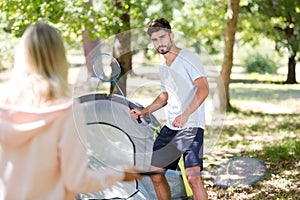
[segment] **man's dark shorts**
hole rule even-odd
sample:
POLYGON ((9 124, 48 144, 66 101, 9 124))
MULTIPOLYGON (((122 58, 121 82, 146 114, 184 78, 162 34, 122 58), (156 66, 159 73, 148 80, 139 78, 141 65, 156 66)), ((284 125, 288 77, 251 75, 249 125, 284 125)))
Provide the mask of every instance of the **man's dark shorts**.
POLYGON ((152 156, 151 165, 156 167, 168 169, 176 170, 181 155, 183 154, 185 168, 200 166, 201 170, 203 169, 203 140, 204 130, 201 128, 195 127, 197 128, 187 128, 180 130, 174 130, 170 129, 165 125, 161 130, 154 143, 153 148, 153 152, 152 156))

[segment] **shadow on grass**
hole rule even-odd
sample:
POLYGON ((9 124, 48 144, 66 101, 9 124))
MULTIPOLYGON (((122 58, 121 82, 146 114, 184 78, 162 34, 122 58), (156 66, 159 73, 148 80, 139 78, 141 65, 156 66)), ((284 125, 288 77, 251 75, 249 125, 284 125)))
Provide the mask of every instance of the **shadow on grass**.
POLYGON ((211 185, 207 183, 209 186, 207 188, 211 199, 260 199, 299 199, 300 195, 299 186, 300 188, 300 180, 299 176, 300 170, 300 150, 300 140, 296 140, 289 138, 282 141, 278 141, 271 145, 265 144, 261 150, 257 150, 253 151, 249 149, 233 155, 233 157, 250 157, 259 159, 264 161, 268 169, 268 173, 264 179, 257 183, 253 185, 240 188, 234 188, 224 189, 211 185))
MULTIPOLYGON (((300 115, 292 114, 269 114, 249 111, 244 112, 234 107, 229 113, 234 121, 235 117, 247 122, 245 123, 233 123, 233 125, 225 125, 218 145, 220 150, 215 154, 210 155, 217 161, 221 159, 235 157, 253 157, 264 161, 268 168, 268 174, 263 180, 253 185, 241 188, 222 189, 212 185, 208 181, 207 186, 210 199, 300 199, 300 123, 300 115)), ((209 168, 215 166, 212 163, 209 168)))
MULTIPOLYGON (((231 111, 234 115, 234 119, 239 119, 240 123, 241 124, 227 125, 224 126, 222 135, 227 136, 239 135, 240 136, 251 136, 255 135, 258 136, 267 135, 276 137, 277 134, 295 133, 293 135, 300 132, 300 115, 292 114, 269 114, 258 112, 251 112, 253 111, 246 112, 242 112, 235 109, 231 111), (246 121, 243 123, 241 122, 246 121)), ((283 134, 280 138, 284 136, 283 134)))

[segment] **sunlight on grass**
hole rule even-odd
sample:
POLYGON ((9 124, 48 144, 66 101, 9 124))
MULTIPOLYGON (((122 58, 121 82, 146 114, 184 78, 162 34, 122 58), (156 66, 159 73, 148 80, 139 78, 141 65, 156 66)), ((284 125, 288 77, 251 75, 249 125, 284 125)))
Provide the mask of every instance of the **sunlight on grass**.
MULTIPOLYGON (((267 84, 255 83, 241 83, 230 83, 230 103, 236 110, 226 113, 226 117, 222 127, 222 131, 216 143, 211 147, 212 151, 205 155, 204 162, 204 171, 208 172, 214 166, 230 158, 240 156, 257 158, 263 160, 266 164, 268 168, 268 173, 266 177, 257 184, 241 188, 236 188, 226 189, 216 188, 209 179, 204 177, 204 183, 211 198, 216 199, 255 199, 259 200, 264 199, 297 199, 300 195, 300 178, 300 150, 300 85, 267 84)), ((160 83, 156 76, 147 71, 147 77, 143 74, 136 74, 129 78, 127 82, 127 97, 145 106, 152 102, 156 96, 160 93, 160 83)), ((154 113, 156 117, 161 123, 165 122, 167 109, 163 109, 154 113)), ((75 68, 70 71, 71 78, 70 83, 80 82, 80 80, 73 79, 80 73, 80 68, 75 68)), ((100 85, 99 92, 108 91, 109 85, 100 85)), ((91 87, 95 89, 95 83, 90 83, 82 87, 91 87)), ((207 129, 211 128, 208 122, 207 129)), ((146 70, 146 68, 141 68, 141 70, 146 70)), ((82 77, 84 82, 85 77, 82 77)))
POLYGON ((243 111, 250 110, 254 112, 275 113, 300 113, 300 85, 290 85, 268 84, 252 84, 234 83, 230 84, 230 88, 231 104, 238 107, 243 111))
POLYGON ((251 73, 249 77, 250 80, 254 80, 263 81, 269 84, 273 82, 284 82, 286 78, 284 75, 280 74, 275 74, 277 75, 267 73, 263 74, 255 73, 251 73))
POLYGON ((289 160, 293 161, 296 160, 300 160, 300 150, 299 152, 300 146, 300 141, 296 141, 293 139, 285 139, 285 141, 278 142, 276 145, 270 146, 265 146, 263 150, 265 154, 266 159, 267 159, 271 162, 275 162, 273 163, 279 162, 282 160, 289 160))
POLYGON ((257 158, 263 160, 266 164, 268 168, 268 175, 257 184, 243 188, 237 188, 232 191, 221 189, 214 189, 208 186, 208 191, 212 192, 211 196, 216 195, 220 199, 249 199, 251 193, 251 199, 298 199, 300 196, 300 181, 299 177, 300 169, 300 94, 299 85, 258 84, 251 84, 235 83, 230 85, 231 97, 231 104, 236 108, 236 112, 228 112, 224 124, 223 131, 215 148, 213 153, 206 158, 207 168, 219 163, 226 158, 236 157, 241 156, 257 158))

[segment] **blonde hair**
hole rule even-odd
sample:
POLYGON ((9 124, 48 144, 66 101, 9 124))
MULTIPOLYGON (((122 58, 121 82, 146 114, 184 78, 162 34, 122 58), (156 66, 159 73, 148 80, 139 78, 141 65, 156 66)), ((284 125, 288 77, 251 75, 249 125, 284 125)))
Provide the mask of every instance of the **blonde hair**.
POLYGON ((28 27, 22 36, 20 44, 15 56, 15 63, 12 72, 12 82, 15 88, 9 98, 9 102, 15 104, 29 105, 38 107, 43 105, 47 105, 56 100, 68 97, 70 93, 70 90, 67 81, 68 67, 63 40, 57 31, 51 26, 45 23, 40 22, 28 27), (22 97, 22 102, 18 102, 22 97))

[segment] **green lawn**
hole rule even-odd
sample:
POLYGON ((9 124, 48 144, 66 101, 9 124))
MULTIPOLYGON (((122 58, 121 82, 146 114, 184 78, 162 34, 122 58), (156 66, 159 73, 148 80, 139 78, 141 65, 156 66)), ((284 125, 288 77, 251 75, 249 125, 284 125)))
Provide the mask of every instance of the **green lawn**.
MULTIPOLYGON (((294 85, 263 83, 259 80, 255 80, 248 74, 244 74, 241 79, 230 84, 230 101, 233 107, 232 111, 228 112, 224 121, 222 131, 216 145, 212 149, 205 157, 205 167, 204 171, 209 172, 216 165, 229 158, 242 156, 258 158, 264 161, 268 168, 268 173, 264 179, 253 185, 241 188, 222 189, 214 186, 209 178, 203 177, 209 195, 209 199, 272 199, 300 199, 300 162, 300 157, 299 153, 300 145, 300 84, 294 85), (251 79, 251 83, 246 81, 251 79)), ((152 69, 144 68, 139 69, 146 71, 130 76, 127 82, 128 89, 127 93, 128 97, 145 106, 153 100, 160 91, 159 82, 157 83, 158 77, 153 75, 152 69)), ((109 89, 101 85, 102 89, 109 89)))
MULTIPOLYGON (((223 128, 217 143, 209 154, 205 155, 205 171, 211 170, 213 166, 228 158, 241 156, 254 157, 263 160, 266 164, 268 168, 268 173, 264 179, 254 185, 241 188, 222 189, 213 185, 210 179, 204 177, 204 182, 209 195, 209 199, 277 199, 300 199, 300 103, 300 84, 292 85, 260 83, 248 83, 241 81, 236 81, 230 84, 230 101, 233 107, 232 111, 228 112, 224 121, 223 128)), ((157 90, 159 91, 158 83, 154 83, 151 79, 150 85, 144 85, 141 90, 136 90, 136 93, 143 96, 146 105, 156 94, 157 90)), ((71 79, 70 83, 74 85, 79 69, 73 67, 70 71, 71 79)), ((132 82, 143 86, 145 82, 144 77, 138 76, 133 78, 141 78, 127 83, 130 88, 132 82)), ((6 78, 8 74, 1 72, 1 80, 6 78)), ((134 97, 133 92, 129 89, 130 97, 134 97)), ((139 101, 137 96, 137 102, 141 103, 144 101, 139 101)))
POLYGON ((210 199, 300 199, 300 100, 300 85, 262 84, 254 84, 232 83, 230 87, 231 103, 234 107, 233 111, 227 113, 222 132, 217 144, 212 152, 205 158, 208 165, 207 170, 209 170, 217 163, 224 159, 241 156, 252 157, 260 159, 264 161, 268 168, 268 173, 264 179, 254 185, 241 188, 222 189, 213 186, 209 179, 205 180, 205 184, 208 190, 210 199))

